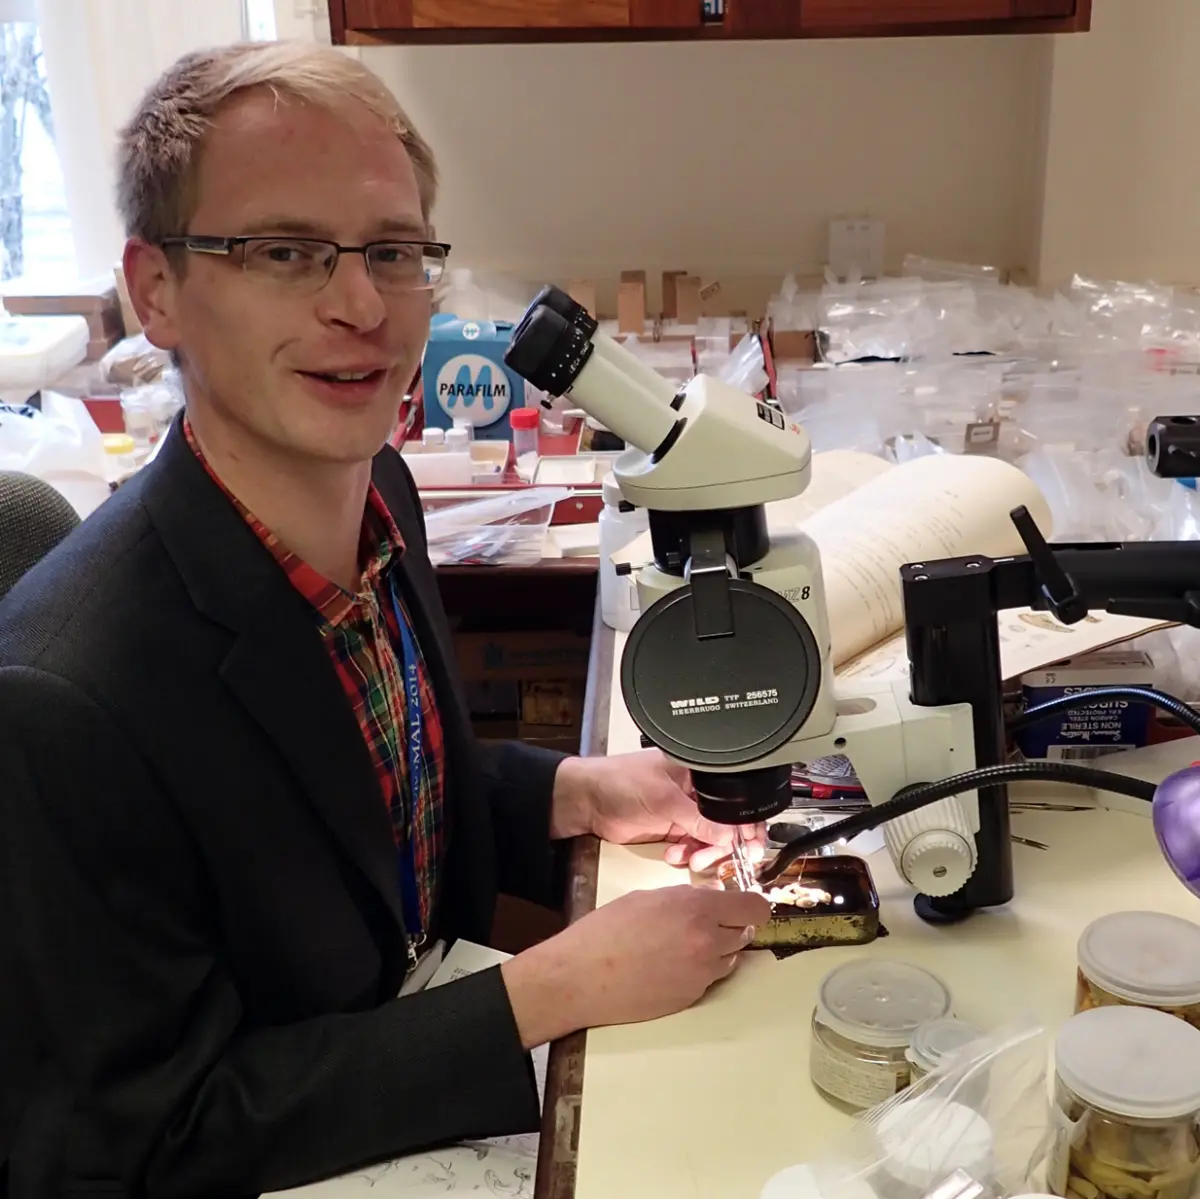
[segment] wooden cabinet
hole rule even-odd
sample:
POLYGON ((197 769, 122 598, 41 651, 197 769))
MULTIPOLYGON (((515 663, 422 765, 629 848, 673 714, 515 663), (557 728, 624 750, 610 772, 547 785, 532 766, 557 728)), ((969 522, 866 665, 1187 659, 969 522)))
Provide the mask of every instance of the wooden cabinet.
POLYGON ((336 41, 354 32, 376 33, 391 32, 400 41, 407 30, 416 35, 579 33, 591 33, 698 29, 701 23, 701 7, 694 0, 331 0, 331 18, 336 41))
POLYGON ((834 37, 916 35, 948 33, 1066 32, 1088 29, 1091 0, 728 0, 726 23, 731 36, 786 37, 834 37))
POLYGON ((989 33, 1059 33, 1083 31, 1090 27, 1091 0, 726 0, 723 19, 704 21, 702 0, 330 0, 330 20, 335 43, 472 41, 617 40, 701 37, 710 38, 803 38, 989 33))

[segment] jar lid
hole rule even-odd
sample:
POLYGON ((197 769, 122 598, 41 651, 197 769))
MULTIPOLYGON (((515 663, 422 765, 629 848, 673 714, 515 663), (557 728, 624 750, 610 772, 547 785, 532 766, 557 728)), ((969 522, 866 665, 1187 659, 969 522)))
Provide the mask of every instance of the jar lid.
POLYGON ((849 962, 827 974, 820 985, 817 1001, 817 1019, 831 1030, 854 1042, 881 1048, 907 1048, 916 1028, 927 1021, 945 1016, 950 1010, 951 998, 947 986, 934 975, 916 966, 893 960, 864 959, 849 962))
POLYGON ((1059 1079, 1081 1100, 1113 1115, 1145 1119, 1171 1119, 1200 1112, 1200 1031, 1182 1020, 1153 1008, 1110 1006, 1085 1011, 1070 1018, 1061 1028, 1056 1042, 1055 1063, 1059 1079))
POLYGON ((914 1031, 908 1054, 908 1060, 928 1071, 936 1070, 954 1056, 958 1051, 982 1037, 982 1032, 974 1026, 953 1018, 941 1018, 924 1022, 914 1031))
POLYGON ((994 1137, 988 1122, 976 1111, 960 1103, 917 1099, 886 1114, 877 1123, 876 1132, 885 1161, 885 1171, 898 1181, 925 1192, 959 1169, 976 1179, 990 1177, 993 1166, 994 1137))
POLYGON ((101 435, 103 448, 106 453, 114 455, 131 454, 135 452, 136 446, 133 438, 128 433, 110 433, 101 435))
POLYGON ((1110 914, 1093 921, 1083 932, 1078 942, 1077 955, 1079 967, 1087 978, 1116 997, 1133 1003, 1176 1006, 1200 1002, 1200 926, 1180 917, 1152 911, 1128 911, 1110 914))
POLYGON ((533 430, 538 428, 540 421, 540 414, 537 408, 531 407, 514 408, 510 413, 509 417, 511 429, 533 430))
MULTIPOLYGON (((782 1170, 768 1179, 760 1192, 759 1199, 823 1199, 823 1192, 809 1167, 805 1165, 793 1165, 782 1170)), ((862 1179, 856 1177, 838 1178, 835 1193, 838 1199, 878 1199, 877 1193, 862 1179)))

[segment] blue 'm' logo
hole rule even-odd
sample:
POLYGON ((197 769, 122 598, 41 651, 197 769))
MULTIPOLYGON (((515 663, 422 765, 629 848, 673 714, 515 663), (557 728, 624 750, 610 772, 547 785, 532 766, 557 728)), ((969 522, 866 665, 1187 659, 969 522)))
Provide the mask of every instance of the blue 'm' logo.
POLYGON ((511 402, 511 383, 505 371, 483 355, 459 355, 446 363, 437 375, 437 396, 439 404, 447 414, 473 417, 486 423, 496 420, 506 412, 511 402))

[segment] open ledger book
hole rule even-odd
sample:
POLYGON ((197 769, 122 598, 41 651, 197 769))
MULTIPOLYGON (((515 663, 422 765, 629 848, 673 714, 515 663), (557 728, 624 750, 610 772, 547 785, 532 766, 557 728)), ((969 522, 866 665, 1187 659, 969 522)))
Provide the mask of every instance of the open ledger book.
MULTIPOLYGON (((533 1199, 539 1136, 535 1134, 467 1142, 362 1168, 338 1178, 273 1194, 274 1199, 357 1199, 368 1194, 377 1199, 425 1199, 450 1193, 471 1192, 498 1199, 533 1199)), ((501 964, 511 955, 469 942, 459 941, 454 944, 427 986, 435 987, 501 964)), ((542 1046, 532 1054, 539 1097, 544 1103, 548 1047, 542 1046)))
MULTIPOLYGON (((975 554, 1001 558, 1026 552, 1008 513, 1021 504, 1028 508, 1049 541, 1053 526, 1046 502, 1034 483, 1020 469, 1000 460, 981 456, 929 455, 897 466, 873 455, 850 451, 830 451, 813 455, 811 483, 801 496, 767 505, 768 528, 773 535, 801 528, 815 540, 821 553, 830 622, 833 661, 839 678, 899 679, 907 672, 900 568, 908 563, 975 554)), ((1164 626, 1166 622, 1096 613, 1075 625, 1065 626, 1046 613, 1017 609, 1000 614, 1001 668, 1006 681, 1069 657, 1124 641, 1164 626)), ((613 557, 637 567, 650 559, 649 537, 645 534, 613 557)))

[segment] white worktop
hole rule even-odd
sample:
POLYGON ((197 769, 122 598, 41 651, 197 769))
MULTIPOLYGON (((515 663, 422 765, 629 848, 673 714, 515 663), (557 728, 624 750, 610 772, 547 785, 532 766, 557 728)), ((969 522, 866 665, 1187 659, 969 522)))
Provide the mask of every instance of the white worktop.
MULTIPOLYGON (((1015 843, 1016 899, 1004 910, 979 913, 961 925, 934 929, 913 914, 911 890, 899 881, 885 850, 869 858, 889 936, 868 946, 810 951, 780 962, 764 950, 746 953, 736 974, 689 1011, 650 1023, 594 1030, 588 1034, 575 1199, 752 1199, 778 1169, 815 1158, 850 1121, 818 1096, 808 1081, 809 1028, 816 987, 826 971, 855 956, 895 957, 931 968, 951 987, 956 1015, 988 1030, 1023 1014, 1053 1029, 1073 1011, 1076 937, 1095 916, 1132 907, 1157 909, 1200 921, 1200 902, 1179 884, 1160 857, 1148 816, 1096 809, 1082 813, 1040 812, 1013 814, 1014 833, 1049 845, 1047 852, 1015 843)), ((600 905, 630 890, 686 883, 688 875, 661 862, 661 847, 602 846, 597 901, 600 905)), ((638 735, 620 696, 619 672, 614 671, 608 752, 615 755, 638 748, 638 735)), ((1191 739, 1141 754, 1155 773, 1164 774, 1199 756, 1191 739)), ((1054 802, 1093 803, 1088 791, 1054 788, 1054 802)), ((614 662, 619 664, 624 638, 618 634, 614 662)), ((1025 788, 1022 799, 1038 798, 1039 792, 1025 788)))

